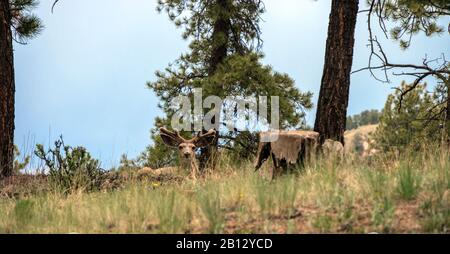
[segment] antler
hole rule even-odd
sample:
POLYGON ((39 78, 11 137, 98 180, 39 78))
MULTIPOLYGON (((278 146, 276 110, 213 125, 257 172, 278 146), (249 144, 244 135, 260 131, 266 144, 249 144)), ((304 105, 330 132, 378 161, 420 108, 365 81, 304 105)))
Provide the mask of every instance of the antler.
POLYGON ((190 141, 194 142, 204 137, 209 136, 214 136, 216 135, 216 131, 214 129, 210 129, 208 132, 204 133, 201 132, 203 131, 199 131, 195 137, 190 140, 190 141))
POLYGON ((170 131, 163 127, 161 127, 160 130, 161 133, 171 137, 176 140, 179 140, 181 142, 186 142, 186 138, 185 140, 179 133, 179 131, 175 131, 175 132, 170 131))
POLYGON ((179 143, 192 143, 200 146, 204 146, 209 144, 216 136, 216 132, 214 129, 210 129, 208 132, 204 133, 199 132, 196 136, 188 140, 182 137, 178 131, 174 131, 174 132, 170 131, 163 127, 160 128, 160 133, 162 137, 165 136, 169 137, 170 139, 174 140, 179 143))
POLYGON ((211 144, 212 142, 216 137, 216 131, 213 129, 211 129, 207 132, 202 134, 202 132, 199 132, 195 137, 188 141, 193 143, 198 147, 205 147, 211 144))

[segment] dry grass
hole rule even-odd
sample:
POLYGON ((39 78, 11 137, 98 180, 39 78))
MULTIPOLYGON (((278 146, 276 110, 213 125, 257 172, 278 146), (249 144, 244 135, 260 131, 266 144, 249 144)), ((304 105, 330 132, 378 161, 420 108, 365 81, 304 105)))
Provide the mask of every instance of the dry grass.
POLYGON ((89 193, 75 193, 65 196, 55 193, 45 193, 0 199, 0 233, 7 233, 233 233, 293 233, 326 232, 363 233, 373 232, 396 233, 430 232, 439 233, 450 233, 450 152, 437 149, 428 149, 424 152, 408 154, 398 158, 383 155, 363 161, 356 159, 339 164, 329 161, 322 161, 301 170, 295 174, 285 175, 271 183, 258 173, 254 173, 250 162, 235 166, 225 158, 221 161, 220 169, 196 181, 189 180, 165 182, 154 180, 139 181, 131 179, 120 189, 89 193))

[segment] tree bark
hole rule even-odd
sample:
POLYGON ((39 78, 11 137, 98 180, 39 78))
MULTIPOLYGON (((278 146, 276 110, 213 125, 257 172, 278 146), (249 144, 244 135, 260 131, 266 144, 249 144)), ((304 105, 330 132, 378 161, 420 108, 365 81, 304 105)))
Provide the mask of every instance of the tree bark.
POLYGON ((10 10, 9 7, 9 0, 0 0, 0 177, 10 176, 13 172, 14 148, 14 113, 15 93, 14 72, 13 53, 10 10))
POLYGON ((350 82, 350 76, 353 58, 354 36, 358 10, 358 0, 333 0, 329 20, 328 35, 326 43, 325 61, 315 122, 314 130, 320 133, 319 140, 321 144, 327 139, 331 139, 339 141, 344 145, 344 133, 346 124, 346 120, 350 82))
POLYGON ((228 12, 228 0, 217 0, 217 4, 220 11, 214 25, 212 36, 212 49, 210 58, 209 63, 208 75, 210 76, 214 75, 219 65, 224 61, 227 56, 229 36, 230 32, 231 26, 229 18, 226 13, 228 12))
MULTIPOLYGON (((226 59, 228 50, 231 25, 229 18, 227 14, 229 6, 229 0, 217 0, 216 4, 217 4, 220 11, 216 20, 214 24, 212 36, 212 49, 209 62, 208 71, 208 76, 213 76, 216 72, 219 65, 226 59)), ((209 163, 212 168, 215 168, 216 156, 215 156, 218 146, 218 141, 220 121, 220 114, 221 110, 219 110, 219 119, 215 119, 215 116, 212 120, 212 124, 216 126, 216 121, 219 122, 216 129, 217 134, 215 139, 209 147, 203 148, 201 149, 200 162, 199 168, 202 170, 206 168, 209 163)), ((216 91, 222 91, 221 87, 216 91)), ((209 130, 203 130, 204 134, 209 130)))
POLYGON ((446 113, 445 123, 446 127, 446 140, 448 145, 450 146, 450 79, 447 79, 446 83, 447 89, 447 96, 446 113))

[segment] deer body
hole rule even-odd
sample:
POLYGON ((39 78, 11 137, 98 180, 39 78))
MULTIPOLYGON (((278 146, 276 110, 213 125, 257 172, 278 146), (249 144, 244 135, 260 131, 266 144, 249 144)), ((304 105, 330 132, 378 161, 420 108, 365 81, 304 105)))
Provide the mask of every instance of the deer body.
POLYGON ((140 169, 137 171, 139 177, 151 176, 170 175, 175 174, 177 170, 177 167, 166 167, 155 169, 153 169, 149 167, 144 167, 140 169))
POLYGON ((179 152, 180 168, 184 170, 189 170, 192 178, 196 178, 198 174, 198 166, 196 161, 195 150, 198 148, 206 147, 211 144, 215 137, 216 131, 212 129, 207 132, 203 134, 200 132, 194 138, 188 139, 181 137, 178 131, 173 132, 168 130, 164 128, 160 128, 160 135, 163 141, 166 145, 170 147, 177 148, 179 152))

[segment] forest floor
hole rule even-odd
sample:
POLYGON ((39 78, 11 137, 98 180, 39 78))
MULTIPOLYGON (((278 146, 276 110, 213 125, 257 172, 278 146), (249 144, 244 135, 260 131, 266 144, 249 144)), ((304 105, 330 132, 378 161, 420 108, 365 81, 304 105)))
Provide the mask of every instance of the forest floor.
POLYGON ((252 162, 242 162, 238 165, 231 159, 222 159, 216 171, 207 173, 198 180, 160 179, 127 177, 120 187, 89 193, 78 191, 65 195, 51 190, 44 176, 20 176, 0 181, 0 233, 235 233, 368 233, 372 232, 387 233, 420 233, 425 232, 450 233, 450 152, 439 149, 429 149, 399 157, 383 154, 368 159, 348 158, 343 162, 319 161, 304 168, 271 181, 266 177, 270 161, 257 173, 253 172, 252 162))

